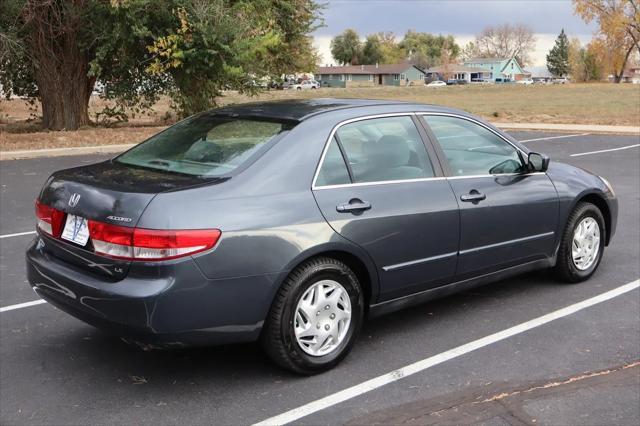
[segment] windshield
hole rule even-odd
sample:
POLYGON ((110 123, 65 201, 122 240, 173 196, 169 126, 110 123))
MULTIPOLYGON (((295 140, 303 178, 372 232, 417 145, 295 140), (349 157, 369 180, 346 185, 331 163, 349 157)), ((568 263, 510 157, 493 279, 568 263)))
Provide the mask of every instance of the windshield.
POLYGON ((271 141, 293 127, 294 123, 250 118, 234 118, 218 116, 211 114, 201 114, 187 119, 150 138, 145 142, 117 157, 115 161, 129 165, 199 176, 219 176, 228 174, 260 152, 271 141))

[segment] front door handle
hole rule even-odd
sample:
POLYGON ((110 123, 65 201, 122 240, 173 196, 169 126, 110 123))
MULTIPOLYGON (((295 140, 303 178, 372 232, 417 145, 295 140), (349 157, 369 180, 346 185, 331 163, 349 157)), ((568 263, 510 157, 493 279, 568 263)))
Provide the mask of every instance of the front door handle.
POLYGON ((357 199, 352 199, 349 203, 341 204, 336 207, 336 211, 340 213, 359 212, 371 209, 372 205, 368 202, 357 199))
POLYGON ((481 201, 486 199, 486 195, 477 191, 478 190, 471 190, 468 195, 463 195, 460 197, 461 201, 466 202, 476 202, 481 201))

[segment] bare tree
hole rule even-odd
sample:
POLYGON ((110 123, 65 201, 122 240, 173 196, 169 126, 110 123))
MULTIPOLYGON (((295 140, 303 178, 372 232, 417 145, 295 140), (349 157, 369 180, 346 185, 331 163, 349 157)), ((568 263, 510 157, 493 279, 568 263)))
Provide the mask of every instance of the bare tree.
POLYGON ((523 24, 506 24, 498 26, 490 26, 486 28, 476 37, 475 46, 478 52, 482 56, 493 57, 510 58, 515 57, 521 65, 526 65, 530 60, 530 53, 535 47, 536 40, 531 28, 523 24))

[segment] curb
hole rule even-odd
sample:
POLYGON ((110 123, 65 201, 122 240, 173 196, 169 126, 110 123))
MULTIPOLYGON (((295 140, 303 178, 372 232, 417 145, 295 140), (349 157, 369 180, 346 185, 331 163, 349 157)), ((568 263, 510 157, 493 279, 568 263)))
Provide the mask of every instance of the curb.
POLYGON ((64 156, 107 153, 120 153, 135 146, 135 144, 119 144, 117 145, 89 146, 85 147, 56 148, 50 149, 29 150, 11 151, 0 151, 0 161, 6 160, 27 159, 47 157, 64 156))
MULTIPOLYGON (((585 125, 575 124, 557 124, 535 123, 495 123, 494 121, 493 125, 504 130, 531 130, 540 131, 581 132, 611 134, 634 135, 640 135, 640 127, 632 126, 585 125)), ((120 144, 118 145, 111 145, 78 147, 32 150, 10 151, 0 151, 0 161, 6 160, 27 159, 58 156, 65 156, 116 153, 122 152, 136 145, 134 144, 120 144)))
POLYGON ((571 132, 603 133, 608 134, 640 135, 640 127, 636 126, 621 126, 599 125, 567 124, 528 123, 502 123, 492 122, 493 125, 501 129, 508 130, 525 130, 548 131, 571 132))

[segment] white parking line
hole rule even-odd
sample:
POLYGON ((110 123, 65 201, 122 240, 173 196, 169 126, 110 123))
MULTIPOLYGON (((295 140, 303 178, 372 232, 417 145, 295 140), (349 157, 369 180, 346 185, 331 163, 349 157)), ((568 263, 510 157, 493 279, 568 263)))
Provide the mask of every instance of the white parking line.
POLYGON ((13 310, 24 308, 41 304, 46 303, 46 301, 42 299, 38 299, 40 300, 36 300, 28 302, 1 307, 0 308, 0 313, 13 310))
POLYGON ((518 141, 521 143, 525 143, 535 141, 547 140, 558 139, 576 137, 589 135, 591 133, 585 133, 581 134, 578 134, 566 135, 547 137, 537 138, 518 141))
POLYGON ((630 149, 631 148, 640 147, 640 144, 633 144, 635 145, 631 145, 617 148, 602 150, 588 152, 572 154, 569 156, 574 157, 602 153, 614 151, 630 149))
POLYGON ((348 400, 379 388, 387 384, 395 382, 409 376, 423 371, 429 368, 484 347, 543 325, 555 320, 559 319, 626 293, 640 287, 640 280, 636 280, 622 286, 547 314, 449 350, 382 375, 286 412, 267 419, 255 425, 280 425, 289 423, 348 400))
POLYGON ((2 239, 20 236, 27 235, 35 234, 37 232, 35 231, 26 231, 28 232, 23 232, 10 234, 0 235, 0 239, 2 239))

